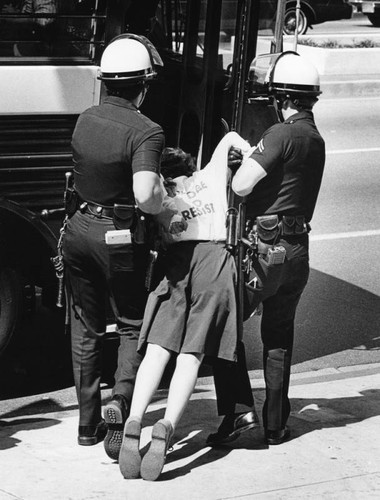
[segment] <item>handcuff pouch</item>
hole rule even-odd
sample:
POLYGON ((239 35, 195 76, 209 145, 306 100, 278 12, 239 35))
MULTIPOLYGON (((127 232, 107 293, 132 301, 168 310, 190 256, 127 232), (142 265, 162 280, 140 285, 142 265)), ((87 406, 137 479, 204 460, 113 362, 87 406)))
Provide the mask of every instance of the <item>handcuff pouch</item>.
POLYGON ((265 242, 268 241, 274 240, 278 233, 279 227, 279 220, 278 215, 264 215, 256 218, 256 227, 258 238, 265 242))
POLYGON ((115 203, 113 209, 113 221, 115 228, 120 230, 123 229, 129 229, 132 233, 135 229, 136 225, 136 210, 134 205, 130 205, 118 204, 115 203))

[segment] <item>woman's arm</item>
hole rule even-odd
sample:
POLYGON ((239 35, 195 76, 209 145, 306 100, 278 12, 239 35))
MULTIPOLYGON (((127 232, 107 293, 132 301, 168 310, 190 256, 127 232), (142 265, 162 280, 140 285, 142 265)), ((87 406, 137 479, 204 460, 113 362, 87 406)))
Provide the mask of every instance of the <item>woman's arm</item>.
POLYGON ((255 160, 249 157, 244 159, 242 164, 235 174, 232 180, 232 188, 235 193, 239 196, 245 196, 249 194, 257 183, 268 174, 259 163, 255 160))

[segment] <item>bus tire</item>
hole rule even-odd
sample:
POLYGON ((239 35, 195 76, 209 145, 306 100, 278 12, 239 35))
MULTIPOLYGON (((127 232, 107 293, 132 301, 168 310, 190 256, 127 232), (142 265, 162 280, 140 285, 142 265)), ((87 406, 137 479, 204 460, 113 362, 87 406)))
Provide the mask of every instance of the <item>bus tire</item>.
POLYGON ((20 274, 15 268, 9 267, 2 267, 0 270, 0 355, 2 354, 16 330, 17 325, 21 317, 21 313, 23 300, 22 287, 22 282, 20 274))

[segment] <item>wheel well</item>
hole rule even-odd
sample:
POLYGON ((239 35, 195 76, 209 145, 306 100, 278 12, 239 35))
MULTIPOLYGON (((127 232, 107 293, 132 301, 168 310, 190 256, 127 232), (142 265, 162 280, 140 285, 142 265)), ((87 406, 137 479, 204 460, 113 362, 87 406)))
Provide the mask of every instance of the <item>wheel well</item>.
MULTIPOLYGON (((45 236, 33 222, 6 210, 0 210, 0 257, 1 261, 17 265, 21 270, 24 276, 35 285, 42 288, 48 285, 51 285, 55 276, 54 269, 49 259, 54 255, 54 251, 51 245, 51 241, 48 241, 45 236)), ((48 233, 51 240, 52 234, 48 233)))

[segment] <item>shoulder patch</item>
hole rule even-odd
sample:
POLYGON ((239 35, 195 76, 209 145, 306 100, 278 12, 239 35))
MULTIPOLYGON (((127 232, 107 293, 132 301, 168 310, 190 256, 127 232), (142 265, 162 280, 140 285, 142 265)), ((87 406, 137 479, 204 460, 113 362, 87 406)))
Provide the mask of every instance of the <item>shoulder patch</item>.
POLYGON ((263 139, 261 139, 257 146, 258 149, 261 154, 263 152, 265 148, 264 149, 264 144, 263 139))

